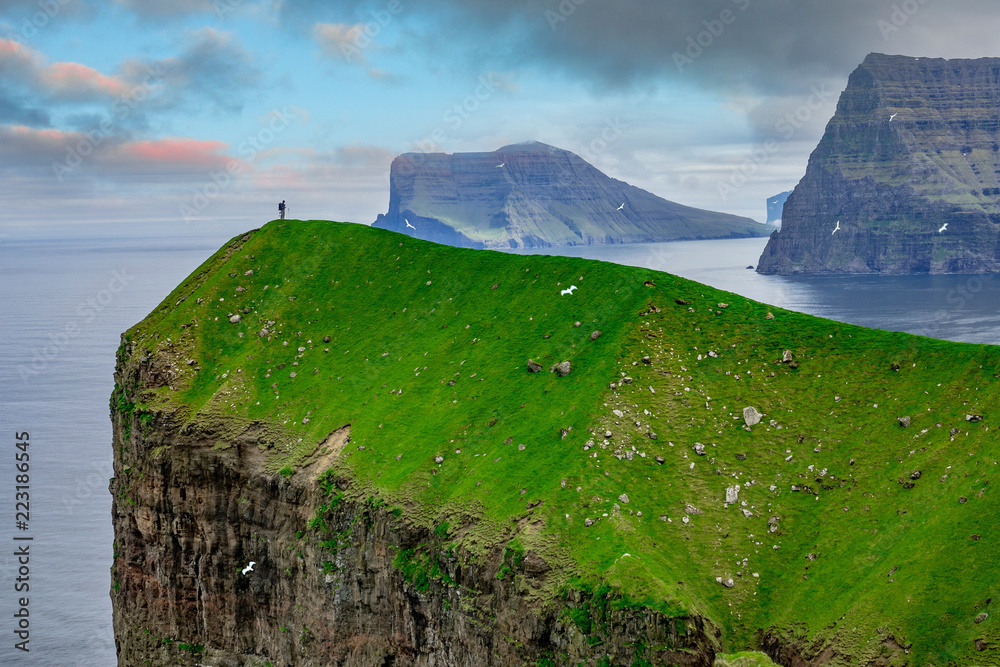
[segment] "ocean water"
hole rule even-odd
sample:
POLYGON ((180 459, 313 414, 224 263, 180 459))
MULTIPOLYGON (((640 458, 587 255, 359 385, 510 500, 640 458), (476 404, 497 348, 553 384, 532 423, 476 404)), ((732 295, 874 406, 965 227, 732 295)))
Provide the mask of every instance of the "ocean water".
POLYGON ((214 238, 98 238, 57 240, 3 239, 0 249, 0 500, 0 665, 64 666, 110 666, 116 664, 109 593, 113 543, 109 486, 112 456, 109 399, 112 391, 115 354, 122 332, 143 318, 180 282, 227 239, 223 234, 214 238), (15 433, 28 432, 30 513, 27 531, 15 528, 15 433), (28 654, 14 648, 18 598, 27 596, 30 627, 28 654), (29 592, 14 591, 19 565, 14 556, 16 547, 29 543, 29 592), (31 541, 14 543, 14 536, 31 536, 31 541))
MULTIPOLYGON (((109 594, 113 541, 110 517, 111 433, 108 401, 113 388, 114 357, 122 332, 143 318, 187 275, 239 230, 198 234, 188 229, 176 237, 116 236, 68 239, 3 239, 0 248, 0 497, 0 665, 64 666, 110 666, 116 664, 109 594), (29 654, 14 649, 17 610, 15 536, 30 536, 29 654), (30 433, 30 520, 27 532, 15 528, 15 432, 30 433)), ((1000 280, 982 276, 850 277, 765 277, 745 268, 756 264, 764 239, 602 247, 547 249, 544 253, 578 256, 668 271, 782 307, 849 322, 970 342, 1000 344, 1000 280)))

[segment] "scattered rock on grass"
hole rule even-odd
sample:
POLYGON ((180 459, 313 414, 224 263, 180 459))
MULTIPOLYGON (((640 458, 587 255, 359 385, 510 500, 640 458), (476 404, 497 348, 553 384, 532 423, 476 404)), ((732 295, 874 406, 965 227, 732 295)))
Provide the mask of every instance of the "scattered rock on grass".
POLYGON ((590 341, 594 341, 601 337, 602 333, 598 330, 595 330, 590 336, 590 341))
POLYGON ((971 414, 967 414, 965 418, 967 422, 973 423, 977 423, 983 421, 983 417, 980 415, 971 414))
POLYGON ((984 612, 976 616, 974 620, 975 623, 978 624, 982 622, 988 618, 988 613, 984 612))
POLYGON ((527 363, 528 371, 532 373, 538 373, 543 369, 542 365, 538 363, 531 359, 528 359, 527 363))
POLYGON ((753 406, 744 408, 743 413, 744 420, 747 426, 753 426, 761 422, 762 416, 753 406))
POLYGON ((235 324, 240 322, 241 321, 241 317, 238 313, 229 318, 230 322, 235 324))
POLYGON ((630 502, 629 497, 624 493, 619 496, 618 500, 624 504, 628 504, 630 502))
POLYGON ((560 377, 564 377, 570 374, 571 370, 571 365, 570 361, 564 361, 553 365, 550 369, 550 373, 556 372, 560 377))
POLYGON ((903 428, 908 428, 911 424, 911 418, 908 416, 898 417, 898 424, 903 428))

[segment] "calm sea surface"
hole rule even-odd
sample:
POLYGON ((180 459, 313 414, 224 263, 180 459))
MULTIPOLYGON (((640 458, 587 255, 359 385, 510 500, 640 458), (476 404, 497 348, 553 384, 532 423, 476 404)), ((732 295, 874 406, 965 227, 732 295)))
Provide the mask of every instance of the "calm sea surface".
MULTIPOLYGON (((170 238, 122 237, 36 240, 5 238, 0 245, 0 500, 0 665, 114 666, 115 662, 109 594, 113 536, 110 521, 111 431, 108 402, 113 386, 114 357, 121 333, 147 315, 169 292, 236 231, 170 238), (30 536, 30 654, 14 650, 17 563, 13 557, 15 536, 30 536), (27 532, 14 527, 14 434, 29 431, 31 518, 27 532)), ((578 256, 667 271, 778 306, 853 323, 969 342, 1000 344, 1000 280, 978 276, 777 278, 760 276, 745 267, 755 265, 765 239, 546 250, 546 254, 578 256)))

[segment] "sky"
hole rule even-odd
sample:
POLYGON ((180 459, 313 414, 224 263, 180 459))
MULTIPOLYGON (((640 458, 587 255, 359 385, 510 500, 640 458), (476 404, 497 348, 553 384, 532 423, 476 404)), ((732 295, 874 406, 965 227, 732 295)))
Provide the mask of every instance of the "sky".
POLYGON ((388 208, 390 161, 404 152, 478 152, 533 139, 575 152, 608 174, 678 203, 765 220, 765 199, 796 186, 850 75, 869 52, 952 58, 1000 56, 1000 3, 990 0, 340 0, 0 0, 0 235, 48 229, 110 229, 126 224, 181 232, 220 223, 247 230, 277 216, 277 201, 287 200, 290 217, 370 223, 388 208))

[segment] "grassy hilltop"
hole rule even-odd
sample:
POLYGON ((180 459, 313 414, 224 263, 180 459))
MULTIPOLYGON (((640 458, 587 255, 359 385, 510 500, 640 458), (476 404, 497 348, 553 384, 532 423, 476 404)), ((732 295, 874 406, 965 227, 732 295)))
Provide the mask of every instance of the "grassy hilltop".
MULTIPOLYGON (((575 258, 520 256, 442 246, 363 226, 319 221, 281 221, 236 239, 204 263, 126 337, 141 348, 174 359, 172 385, 145 395, 135 411, 179 411, 185 420, 219 433, 218 448, 233 446, 226 436, 258 423, 273 474, 292 475, 320 455, 329 434, 349 424, 352 439, 333 464, 363 493, 400 510, 411 521, 433 527, 459 552, 475 555, 504 544, 515 555, 533 551, 563 575, 557 586, 604 591, 621 604, 644 605, 670 614, 703 616, 722 630, 722 649, 733 653, 773 641, 826 664, 999 664, 1000 633, 991 603, 1000 582, 997 518, 1000 447, 996 435, 1000 349, 860 328, 775 308, 664 273, 575 258), (751 406, 763 414, 762 422, 747 428, 742 411, 751 406), (562 361, 572 362, 569 376, 548 371, 562 361), (738 486, 738 500, 726 506, 726 489, 738 486), (528 372, 529 357, 543 366, 540 373, 528 372)), ((596 636, 601 630, 584 613, 573 621, 596 636)), ((558 590, 531 591, 541 605, 558 590)), ((401 568, 421 555, 405 554, 401 568)))

